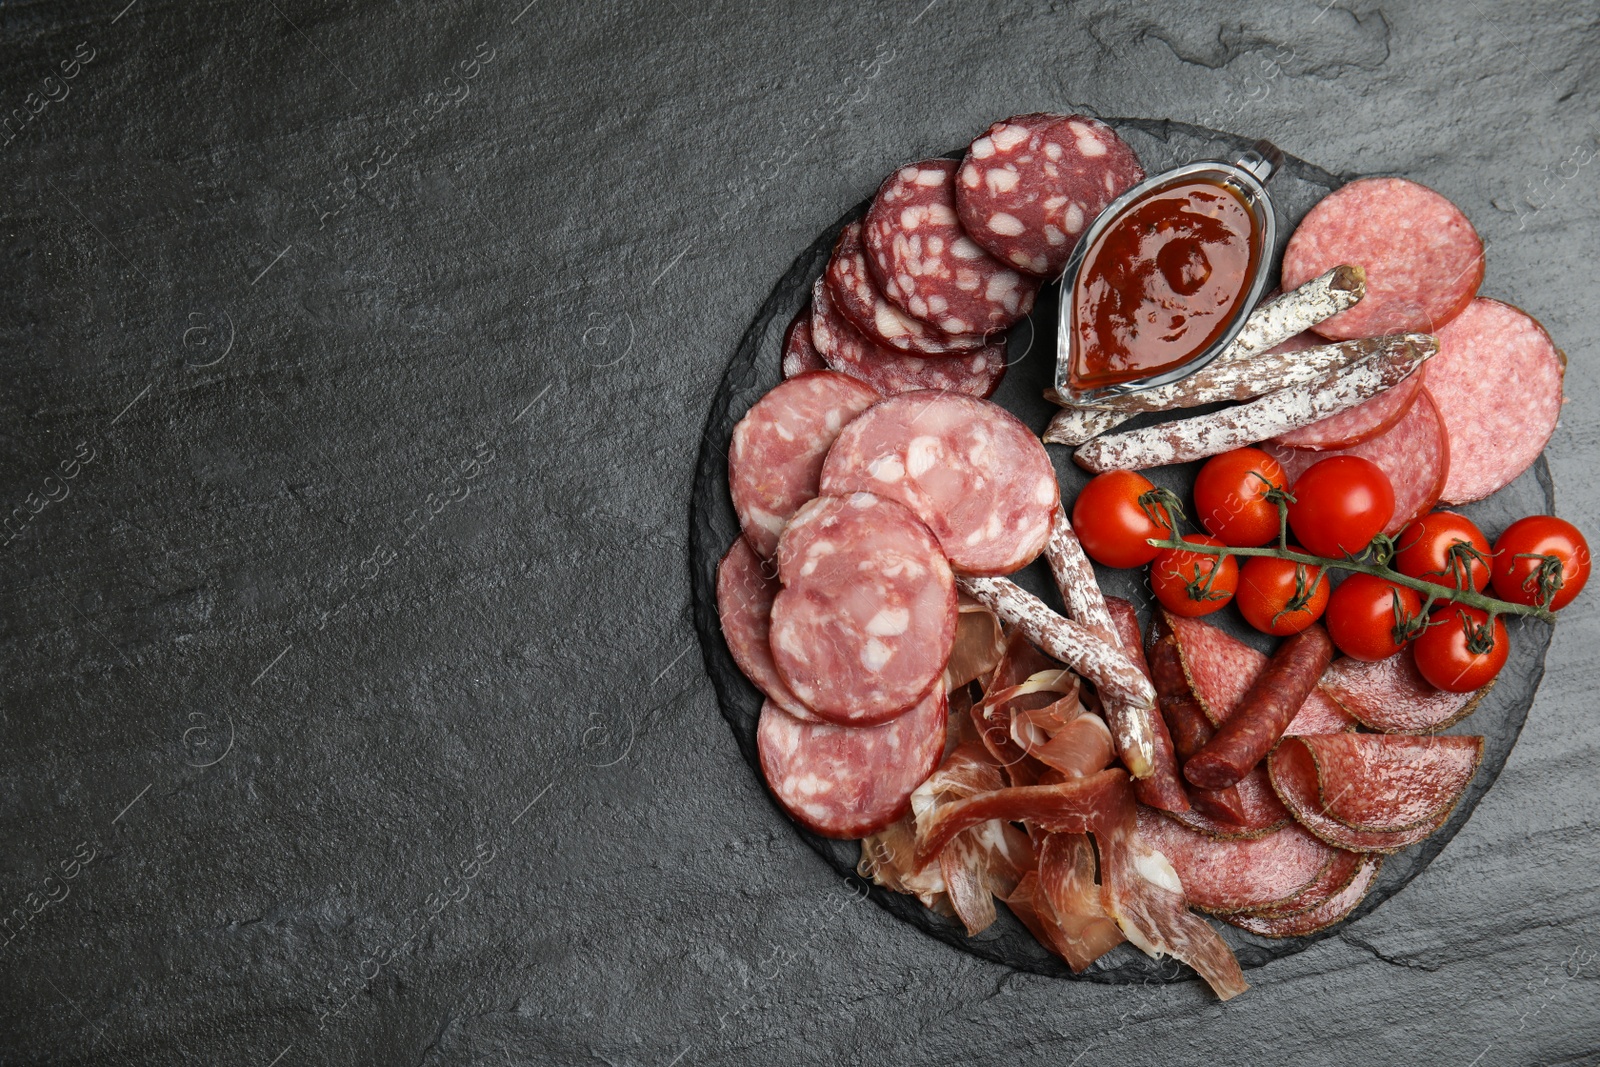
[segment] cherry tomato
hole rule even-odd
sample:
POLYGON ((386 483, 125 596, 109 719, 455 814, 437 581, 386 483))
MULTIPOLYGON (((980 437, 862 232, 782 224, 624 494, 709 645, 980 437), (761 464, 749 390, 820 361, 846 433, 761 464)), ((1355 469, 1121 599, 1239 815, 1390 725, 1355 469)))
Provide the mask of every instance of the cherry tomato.
POLYGON ((1449 511, 1436 511, 1408 524, 1396 539, 1397 552, 1392 563, 1395 570, 1408 576, 1459 589, 1462 576, 1469 577, 1472 590, 1481 592, 1490 582, 1489 542, 1479 528, 1464 516, 1449 511))
POLYGON ((1218 455, 1207 461, 1196 476, 1193 490, 1197 517, 1206 530, 1229 546, 1252 547, 1264 545, 1276 538, 1281 530, 1278 505, 1263 496, 1272 487, 1287 489, 1288 479, 1281 465, 1267 453, 1255 448, 1240 448, 1218 455))
POLYGON ((1147 539, 1169 537, 1168 528, 1150 517, 1161 513, 1153 508, 1148 515, 1138 499, 1155 488, 1149 480, 1132 471, 1111 471, 1095 476, 1079 493, 1073 505, 1071 524, 1085 551, 1094 560, 1109 567, 1124 568, 1140 566, 1153 560, 1160 550, 1147 544, 1147 539))
POLYGON ((1373 462, 1354 455, 1338 455, 1318 462, 1302 473, 1292 488, 1296 501, 1289 506, 1289 522, 1297 540, 1312 554, 1334 558, 1362 552, 1393 516, 1394 492, 1387 475, 1373 462))
POLYGON ((1326 626, 1336 646, 1348 656, 1365 661, 1382 660, 1399 652, 1407 638, 1408 626, 1422 612, 1422 599, 1418 592, 1371 575, 1356 573, 1348 576, 1332 594, 1327 607, 1326 626))
MULTIPOLYGON (((1150 574, 1153 591, 1162 605, 1175 614, 1187 617, 1196 617, 1211 613, 1226 605, 1233 597, 1238 585, 1239 569, 1235 559, 1206 553, 1175 549, 1161 549, 1153 562, 1150 574)), ((1223 543, 1212 537, 1196 534, 1185 539, 1191 542, 1219 546, 1223 543)))
POLYGON ((1435 613, 1430 623, 1413 645, 1417 668, 1425 679, 1437 688, 1453 692, 1474 692, 1492 680, 1504 666, 1509 652, 1509 639, 1503 619, 1496 617, 1492 630, 1488 627, 1486 613, 1478 609, 1452 604, 1435 613))
POLYGON ((1325 574, 1318 579, 1318 568, 1283 559, 1262 556, 1250 558, 1241 569, 1237 601, 1240 611, 1251 625, 1262 632, 1282 636, 1300 633, 1322 616, 1330 596, 1330 582, 1325 574), (1290 611, 1291 600, 1297 602, 1290 611))
POLYGON ((1582 589, 1590 574, 1591 560, 1587 541, 1575 526, 1555 516, 1530 516, 1513 523, 1497 540, 1494 547, 1493 584, 1495 593, 1504 600, 1520 604, 1537 605, 1542 603, 1550 588, 1556 589, 1550 608, 1557 611, 1570 603, 1582 589), (1557 562, 1549 563, 1542 557, 1553 557, 1557 562))

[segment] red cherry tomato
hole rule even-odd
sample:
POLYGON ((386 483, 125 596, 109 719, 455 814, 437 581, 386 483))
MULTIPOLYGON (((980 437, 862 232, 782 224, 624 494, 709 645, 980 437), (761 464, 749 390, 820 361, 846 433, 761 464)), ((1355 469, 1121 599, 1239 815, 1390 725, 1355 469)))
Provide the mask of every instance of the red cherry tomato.
POLYGON ((1250 558, 1241 569, 1237 601, 1240 611, 1251 625, 1262 632, 1282 636, 1300 633, 1322 616, 1330 596, 1330 582, 1325 574, 1318 579, 1318 568, 1283 559, 1262 556, 1250 558))
POLYGON ((1138 500, 1156 488, 1149 480, 1132 471, 1111 471, 1095 476, 1079 493, 1072 507, 1071 524, 1085 551, 1092 559, 1107 566, 1118 568, 1136 567, 1152 561, 1160 550, 1147 544, 1147 539, 1169 537, 1168 528, 1150 517, 1161 513, 1153 508, 1149 514, 1138 500))
POLYGON ((1492 628, 1488 627, 1486 613, 1478 609, 1453 604, 1436 612, 1427 628, 1413 643, 1416 666, 1425 679, 1437 688, 1453 692, 1474 692, 1492 680, 1504 666, 1509 652, 1509 640, 1504 621, 1497 617, 1492 628))
POLYGON ((1250 547, 1265 545, 1280 534, 1279 506, 1263 497, 1270 488, 1288 488, 1288 479, 1281 465, 1267 453, 1255 448, 1240 448, 1216 456, 1206 462, 1196 476, 1193 490, 1197 517, 1206 530, 1229 546, 1250 547))
POLYGON ((1326 627, 1336 646, 1348 656, 1365 661, 1377 661, 1396 654, 1403 647, 1409 626, 1422 610, 1422 598, 1416 591, 1367 574, 1356 573, 1348 576, 1332 594, 1327 607, 1326 627))
MULTIPOLYGON (((1233 597, 1238 585, 1239 569, 1235 559, 1206 553, 1175 549, 1162 549, 1153 561, 1150 574, 1153 591, 1162 605, 1175 614, 1187 617, 1196 617, 1211 613, 1226 605, 1233 597)), ((1191 542, 1219 546, 1223 543, 1212 537, 1197 535, 1185 539, 1191 542)))
POLYGON ((1292 487, 1296 501, 1289 506, 1289 522, 1296 538, 1312 554, 1333 558, 1362 552, 1393 516, 1394 492, 1388 477, 1375 463, 1355 455, 1339 455, 1318 462, 1303 472, 1292 487))
POLYGON ((1392 563, 1394 569, 1405 575, 1460 589, 1462 576, 1469 577, 1472 590, 1481 592, 1490 581, 1489 542, 1479 528, 1464 516, 1449 511, 1434 511, 1408 524, 1396 539, 1397 552, 1392 563))
POLYGON ((1591 560, 1587 541, 1574 525, 1553 516, 1530 516, 1513 523, 1497 540, 1494 547, 1493 585, 1495 593, 1503 600, 1526 605, 1541 605, 1550 590, 1555 589, 1550 608, 1557 611, 1570 603, 1583 588, 1590 574, 1591 560))

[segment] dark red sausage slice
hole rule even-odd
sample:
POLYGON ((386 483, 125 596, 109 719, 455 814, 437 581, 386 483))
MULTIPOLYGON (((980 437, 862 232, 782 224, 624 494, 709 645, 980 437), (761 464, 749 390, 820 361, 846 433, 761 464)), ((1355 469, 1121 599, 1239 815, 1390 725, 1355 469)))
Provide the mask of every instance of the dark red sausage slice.
POLYGON ((1031 310, 1039 284, 991 256, 967 235, 957 215, 955 197, 957 162, 945 159, 929 159, 900 168, 883 183, 865 219, 864 238, 869 269, 885 296, 904 311, 948 334, 986 333, 1006 328, 1031 310))
POLYGON ((910 355, 936 356, 971 352, 984 347, 988 341, 983 333, 950 334, 905 313, 886 299, 869 273, 861 239, 862 223, 853 221, 841 232, 823 276, 830 298, 841 313, 866 337, 877 344, 910 355))
POLYGON ((750 682, 771 701, 798 718, 810 721, 821 721, 793 695, 777 673, 769 642, 771 607, 780 587, 774 565, 762 559, 741 536, 732 545, 719 564, 717 575, 717 600, 720 626, 736 663, 750 682))
POLYGON ((781 348, 781 366, 784 379, 792 378, 804 373, 829 369, 813 344, 811 326, 811 307, 808 303, 797 314, 786 329, 781 348))
POLYGON ((1311 887, 1335 858, 1338 852, 1293 823, 1270 834, 1248 839, 1218 840, 1185 828, 1166 816, 1148 808, 1140 810, 1138 827, 1143 838, 1170 861, 1180 878, 1189 905, 1211 913, 1233 913, 1272 905, 1311 887))
POLYGON ((1305 630, 1290 637, 1280 645, 1227 720, 1219 726, 1216 735, 1184 763, 1184 775, 1191 783, 1206 788, 1221 788, 1236 784, 1272 750, 1331 662, 1335 650, 1331 639, 1321 624, 1313 624, 1305 630))
POLYGON ((1059 275, 1079 238, 1107 204, 1146 176, 1133 150, 1108 125, 1083 115, 1029 114, 997 122, 971 143, 956 177, 956 205, 961 224, 974 241, 997 258, 1031 275, 1059 275))
POLYGON ((1335 699, 1364 725, 1381 732, 1420 734, 1442 729, 1470 714, 1488 693, 1494 682, 1474 693, 1452 693, 1436 689, 1421 676, 1410 646, 1399 654, 1372 663, 1344 657, 1331 665, 1321 684, 1335 699))

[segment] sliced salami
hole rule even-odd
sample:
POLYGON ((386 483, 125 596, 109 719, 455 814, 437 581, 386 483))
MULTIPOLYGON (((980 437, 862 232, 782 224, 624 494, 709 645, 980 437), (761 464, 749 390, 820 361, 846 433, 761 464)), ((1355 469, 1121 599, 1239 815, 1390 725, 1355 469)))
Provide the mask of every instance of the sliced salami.
POLYGON ((1439 332, 1440 352, 1430 366, 1438 372, 1429 376, 1429 387, 1449 436, 1451 464, 1442 498, 1453 504, 1482 499, 1513 480, 1535 461, 1554 431, 1560 416, 1565 359, 1541 325, 1518 308, 1491 299, 1474 300, 1456 319, 1439 332))
POLYGON ((827 365, 817 351, 813 342, 811 324, 811 308, 809 304, 800 310, 786 329, 782 344, 781 355, 782 374, 785 379, 796 377, 800 374, 827 369, 827 365))
POLYGON ((1393 832, 1425 824, 1438 825, 1454 806, 1475 773, 1482 756, 1483 738, 1464 736, 1409 736, 1348 733, 1296 739, 1311 755, 1316 765, 1323 813, 1354 829, 1377 832, 1393 832))
POLYGON ((886 396, 926 389, 939 389, 986 398, 996 390, 1006 371, 1006 349, 1003 338, 967 354, 942 356, 915 356, 876 345, 852 325, 834 305, 821 278, 813 288, 811 336, 819 354, 829 368, 861 380, 886 396))
POLYGON ((1258 916, 1291 914, 1315 907, 1346 888, 1355 878, 1366 860, 1363 854, 1330 847, 1333 857, 1309 886, 1273 904, 1254 909, 1250 913, 1258 916))
POLYGON ((1289 447, 1313 450, 1346 448, 1374 438, 1395 426, 1410 409, 1424 385, 1426 366, 1401 382, 1357 406, 1279 436, 1276 442, 1289 447))
POLYGON ((775 568, 754 551, 743 536, 732 545, 719 564, 717 575, 717 604, 721 630, 737 665, 751 683, 771 701, 798 718, 809 721, 821 721, 792 694, 777 672, 769 641, 771 607, 780 589, 775 568))
POLYGON ((865 219, 864 239, 869 268, 884 295, 899 308, 949 334, 985 333, 1006 328, 1030 311, 1039 285, 988 254, 964 232, 955 208, 955 160, 929 159, 900 168, 883 183, 865 219))
POLYGON ((1339 264, 1357 264, 1366 270, 1367 293, 1358 305, 1315 326, 1316 332, 1331 339, 1346 339, 1402 332, 1436 332, 1463 310, 1475 295, 1484 275, 1483 243, 1464 214, 1444 196, 1422 185, 1402 178, 1368 178, 1351 182, 1323 199, 1304 217, 1289 241, 1283 257, 1282 278, 1284 288, 1292 288, 1339 264))
POLYGON ((1399 654, 1371 662, 1348 658, 1338 660, 1329 669, 1321 683, 1328 693, 1365 726, 1386 733, 1422 734, 1442 729, 1460 720, 1475 710, 1492 687, 1493 682, 1474 693, 1456 693, 1439 690, 1426 681, 1417 668, 1412 650, 1409 646, 1399 654))
POLYGON ((799 510, 783 533, 777 555, 779 580, 785 585, 774 601, 771 617, 771 645, 777 671, 797 698, 825 720, 857 726, 884 722, 918 701, 933 687, 947 665, 953 645, 957 612, 956 588, 948 563, 929 529, 901 504, 865 493, 818 498, 799 510))
MULTIPOLYGON (((1176 636, 1184 668, 1196 697, 1213 725, 1220 725, 1232 714, 1257 676, 1267 665, 1268 657, 1203 620, 1178 617, 1168 613, 1165 618, 1176 636)), ((1314 688, 1285 730, 1285 736, 1311 735, 1343 732, 1355 726, 1354 718, 1318 687, 1314 688)))
POLYGON ((1454 464, 1450 444, 1429 387, 1424 386, 1407 412, 1395 426, 1379 436, 1347 449, 1320 451, 1287 448, 1275 443, 1266 443, 1261 447, 1282 465, 1291 482, 1313 464, 1334 455, 1348 454, 1360 456, 1374 462, 1388 475, 1395 493, 1395 506, 1393 516, 1383 532, 1392 536, 1433 507, 1439 500, 1454 464))
POLYGON ((1180 877, 1189 906, 1213 913, 1232 913, 1273 905, 1310 887, 1337 856, 1337 852, 1300 827, 1292 824, 1256 838, 1219 840, 1191 830, 1151 808, 1141 808, 1137 825, 1142 838, 1167 858, 1180 877))
POLYGON ((770 558, 776 550, 779 536, 794 511, 818 494, 818 478, 825 455, 842 427, 880 398, 872 388, 850 377, 824 370, 782 382, 757 401, 734 428, 729 453, 729 481, 732 500, 744 534, 758 552, 770 558))
MULTIPOLYGON (((1459 800, 1466 783, 1452 796, 1442 797, 1430 787, 1424 786, 1429 804, 1439 803, 1433 818, 1414 825, 1392 830, 1366 830, 1353 828, 1326 813, 1326 797, 1336 797, 1341 789, 1354 788, 1350 784, 1319 776, 1318 765, 1306 738, 1287 738, 1268 758, 1269 774, 1273 787, 1296 821, 1329 844, 1352 851, 1392 853, 1423 840, 1442 825, 1459 800)), ((1398 735, 1350 735, 1383 741, 1408 740, 1398 735)))
POLYGON ((1382 856, 1367 855, 1363 857, 1349 883, 1316 904, 1291 913, 1257 915, 1245 914, 1224 916, 1226 921, 1250 933, 1269 938, 1284 938, 1308 935, 1330 927, 1350 914, 1366 896, 1382 865, 1382 856))
POLYGON ((962 225, 974 241, 998 259, 1032 275, 1049 276, 1060 274, 1080 235, 1111 201, 1146 176, 1133 150, 1108 125, 1083 115, 1029 114, 997 122, 971 143, 956 177, 956 209, 962 225))
POLYGON ((908 811, 911 794, 937 766, 945 744, 947 701, 941 688, 930 693, 910 711, 891 722, 867 729, 801 721, 770 702, 763 707, 757 731, 757 743, 763 774, 773 795, 791 816, 813 832, 829 838, 855 839, 885 828, 908 811))
POLYGON ((948 334, 927 323, 906 314, 885 298, 868 270, 861 237, 862 223, 853 221, 841 232, 823 276, 830 298, 841 313, 864 335, 876 344, 915 356, 947 355, 976 351, 987 344, 984 333, 948 334))
POLYGON ((1216 813, 1203 810, 1197 797, 1204 791, 1191 790, 1191 798, 1196 801, 1189 812, 1169 812, 1168 816, 1192 830, 1223 840, 1259 837, 1288 825, 1293 818, 1272 789, 1265 767, 1258 767, 1227 791, 1237 796, 1237 818, 1223 818, 1216 813))
POLYGON ((1056 474, 1042 444, 1020 420, 995 404, 958 393, 926 391, 892 397, 869 408, 841 434, 824 463, 821 483, 825 493, 870 492, 904 503, 934 531, 957 574, 984 576, 1009 575, 1041 554, 1060 503, 1056 474))

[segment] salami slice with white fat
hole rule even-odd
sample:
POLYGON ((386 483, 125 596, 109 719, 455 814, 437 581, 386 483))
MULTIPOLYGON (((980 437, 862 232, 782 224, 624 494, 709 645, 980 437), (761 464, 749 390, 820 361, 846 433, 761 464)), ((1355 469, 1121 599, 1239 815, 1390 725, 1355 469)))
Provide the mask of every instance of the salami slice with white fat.
POLYGON ((987 342, 984 333, 949 334, 905 313, 886 299, 868 270, 861 237, 862 223, 853 221, 841 232, 823 276, 830 298, 846 319, 873 342, 906 354, 931 356, 970 352, 984 347, 987 342))
POLYGON ((1350 183, 1324 198, 1304 217, 1288 243, 1283 257, 1282 279, 1285 289, 1294 287, 1338 264, 1356 264, 1366 269, 1368 293, 1357 306, 1312 327, 1323 337, 1347 339, 1401 332, 1436 332, 1460 313, 1475 296, 1484 274, 1483 243, 1464 214, 1444 196, 1415 182, 1400 178, 1365 178, 1350 183))
POLYGON ((1395 506, 1393 516, 1383 532, 1392 536, 1433 507, 1439 500, 1455 462, 1450 444, 1429 387, 1424 387, 1408 411, 1394 427, 1379 436, 1346 449, 1319 451, 1286 448, 1276 443, 1263 444, 1262 448, 1282 465, 1291 483, 1311 465, 1335 455, 1357 455, 1376 463, 1389 478, 1395 493, 1395 506))
POLYGON ((937 767, 945 744, 948 700, 940 687, 893 721, 870 729, 800 721, 770 701, 763 707, 757 731, 757 743, 762 771, 772 793, 787 813, 810 830, 828 838, 857 839, 886 827, 908 811, 911 794, 937 767))
POLYGON ((959 219, 972 239, 998 259, 1032 275, 1049 276, 1061 273, 1081 233, 1112 200, 1146 176, 1134 152, 1108 125, 1083 115, 1029 114, 997 122, 971 143, 957 175, 956 202, 959 219))
POLYGON ((1372 662, 1348 658, 1334 661, 1320 683, 1327 692, 1364 725, 1381 732, 1419 734, 1440 730, 1466 717, 1478 706, 1493 686, 1493 681, 1474 693, 1454 693, 1437 689, 1422 676, 1415 663, 1413 648, 1409 646, 1398 654, 1372 662))
POLYGON ((1138 826, 1141 837, 1167 858, 1180 877, 1189 905, 1211 913, 1232 913, 1268 906, 1310 887, 1337 855, 1336 851, 1294 823, 1258 837, 1219 840, 1185 827, 1147 806, 1139 811, 1138 826))
POLYGON ((821 491, 837 494, 864 490, 905 504, 932 528, 957 574, 986 576, 1009 575, 1041 554, 1061 500, 1056 475, 1042 444, 1020 420, 996 404, 956 393, 928 391, 894 396, 869 408, 843 431, 823 464, 821 491))
POLYGON ((1553 433, 1560 415, 1565 359, 1541 325, 1520 309, 1492 299, 1477 299, 1439 333, 1440 353, 1430 365, 1429 387, 1449 435, 1451 467, 1442 495, 1447 502, 1460 503, 1484 498, 1510 482, 1533 463, 1553 433))
POLYGON ((882 293, 903 311, 949 334, 985 333, 1006 328, 1031 310, 1039 284, 988 254, 966 234, 956 212, 955 195, 957 162, 946 159, 929 159, 900 168, 883 183, 865 219, 864 240, 869 268, 882 293))
POLYGON ((829 368, 866 382, 885 397, 923 389, 949 390, 986 399, 1000 384, 1006 369, 1006 347, 1002 338, 972 352, 945 356, 917 356, 882 347, 865 336, 837 310, 823 280, 819 279, 813 289, 811 336, 819 354, 829 368))
POLYGON ((799 311, 786 329, 781 348, 781 366, 784 379, 796 377, 804 373, 827 369, 827 365, 817 351, 813 342, 811 326, 811 308, 809 304, 799 311))
POLYGON ((777 552, 778 576, 783 585, 772 606, 770 643, 778 672, 793 694, 818 715, 833 722, 856 726, 880 723, 901 713, 928 693, 944 671, 954 643, 958 600, 951 570, 931 531, 910 511, 898 503, 863 492, 820 497, 798 510, 783 533, 777 552))
POLYGON ((825 455, 842 428, 880 398, 875 390, 852 377, 824 370, 784 381, 756 402, 734 428, 729 453, 729 483, 733 504, 745 536, 757 551, 770 558, 776 550, 779 536, 794 511, 817 495, 820 472, 825 455))
POLYGON ((770 646, 770 617, 772 605, 781 587, 777 580, 775 566, 761 558, 741 535, 734 543, 718 565, 716 594, 720 627, 734 660, 747 679, 771 701, 798 718, 808 721, 821 721, 792 694, 777 672, 770 646))
POLYGON ((1288 447, 1315 450, 1346 448, 1371 439, 1389 430, 1405 416, 1422 390, 1427 370, 1426 366, 1398 384, 1380 393, 1359 405, 1279 436, 1275 441, 1288 447))

